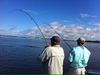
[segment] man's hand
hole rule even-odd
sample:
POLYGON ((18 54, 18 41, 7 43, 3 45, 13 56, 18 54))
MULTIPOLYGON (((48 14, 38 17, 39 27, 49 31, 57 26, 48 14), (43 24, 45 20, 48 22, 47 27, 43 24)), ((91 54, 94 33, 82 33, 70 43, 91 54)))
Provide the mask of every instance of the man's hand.
POLYGON ((51 44, 49 43, 44 47, 46 48, 51 46, 51 44))

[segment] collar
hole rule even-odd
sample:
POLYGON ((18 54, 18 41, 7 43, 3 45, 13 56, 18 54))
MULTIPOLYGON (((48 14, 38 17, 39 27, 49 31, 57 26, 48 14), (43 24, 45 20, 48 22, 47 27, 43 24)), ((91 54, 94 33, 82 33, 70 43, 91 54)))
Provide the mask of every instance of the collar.
POLYGON ((60 47, 60 45, 54 45, 54 47, 60 47))

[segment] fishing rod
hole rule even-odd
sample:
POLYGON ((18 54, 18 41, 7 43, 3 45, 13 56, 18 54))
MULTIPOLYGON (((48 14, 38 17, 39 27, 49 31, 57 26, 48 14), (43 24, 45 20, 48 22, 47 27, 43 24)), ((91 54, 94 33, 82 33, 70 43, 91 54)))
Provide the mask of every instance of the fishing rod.
POLYGON ((49 27, 54 30, 56 34, 58 34, 67 46, 71 49, 73 48, 69 45, 69 43, 64 40, 61 34, 60 34, 55 30, 54 29, 49 23, 48 25, 49 27))
MULTIPOLYGON (((43 33, 42 32, 42 31, 38 24, 32 16, 31 14, 30 14, 26 11, 22 9, 16 9, 16 11, 19 11, 25 13, 35 24, 39 30, 43 37, 46 45, 48 45, 47 41, 43 33)), ((65 43, 71 50, 72 48, 63 38, 56 30, 55 33, 59 35, 65 43)), ((55 29, 49 24, 47 24, 51 27, 49 28, 55 29)))
POLYGON ((36 25, 43 37, 46 45, 48 45, 47 41, 41 29, 36 21, 31 14, 26 11, 22 9, 18 9, 15 11, 19 11, 26 14, 34 23, 36 25))

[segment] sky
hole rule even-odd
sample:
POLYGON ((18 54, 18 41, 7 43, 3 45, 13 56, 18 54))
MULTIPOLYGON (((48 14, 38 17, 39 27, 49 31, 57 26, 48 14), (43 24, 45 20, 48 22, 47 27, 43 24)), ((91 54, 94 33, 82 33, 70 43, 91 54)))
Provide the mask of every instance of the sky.
POLYGON ((34 23, 35 22, 32 22, 28 16, 22 12, 18 11, 14 11, 17 9, 21 9, 26 11, 31 14, 36 21, 40 27, 45 36, 46 37, 50 37, 57 34, 54 33, 54 30, 50 28, 47 24, 49 24, 58 32, 65 38, 69 39, 75 39, 82 36, 83 37, 90 40, 100 40, 100 9, 100 0, 0 0, 0 35, 8 35, 27 36, 42 37, 39 31, 34 23), (37 31, 37 35, 36 33, 37 31), (48 35, 47 33, 48 31, 48 35))

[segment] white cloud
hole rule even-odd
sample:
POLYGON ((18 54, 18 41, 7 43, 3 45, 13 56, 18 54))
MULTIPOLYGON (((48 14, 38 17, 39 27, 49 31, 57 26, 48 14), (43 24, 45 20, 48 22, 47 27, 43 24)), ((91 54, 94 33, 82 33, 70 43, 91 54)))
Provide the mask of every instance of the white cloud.
MULTIPOLYGON (((74 40, 81 36, 85 37, 87 40, 100 40, 100 26, 88 27, 82 25, 70 24, 63 25, 58 22, 53 22, 49 24, 53 27, 53 29, 48 26, 49 25, 40 26, 41 30, 46 38, 49 38, 55 35, 58 35, 54 32, 57 31, 61 36, 62 34, 63 38, 68 39, 74 39, 74 40)), ((40 32, 38 28, 36 27, 35 27, 21 31, 19 31, 15 28, 13 27, 8 31, 0 30, 0 34, 6 34, 17 35, 21 35, 33 37, 42 37, 43 39, 43 37, 40 32)))
POLYGON ((89 17, 89 15, 85 13, 81 13, 80 15, 82 18, 87 17, 89 17))
MULTIPOLYGON (((62 25, 58 22, 53 22, 49 24, 54 28, 52 29, 47 25, 41 27, 41 29, 43 33, 45 36, 45 37, 49 38, 47 37, 52 37, 54 35, 58 35, 54 32, 56 31, 64 37, 62 38, 71 39, 76 39, 81 36, 82 36, 89 40, 100 40, 100 36, 98 36, 100 31, 100 28, 96 27, 92 28, 93 27, 87 27, 80 25, 73 24, 67 25, 62 25)), ((39 30, 35 27, 31 28, 33 29, 29 29, 22 32, 25 32, 23 33, 29 36, 42 37, 42 36, 39 30)))
POLYGON ((80 13, 80 16, 83 18, 97 18, 97 16, 88 14, 86 13, 80 13))
POLYGON ((67 20, 62 20, 62 22, 67 23, 71 22, 73 21, 67 20))
POLYGON ((93 25, 97 26, 100 26, 100 23, 96 23, 93 25))
POLYGON ((13 26, 7 29, 0 29, 0 35, 15 35, 19 36, 19 29, 18 31, 17 27, 13 26))
POLYGON ((7 35, 8 34, 7 31, 6 31, 2 29, 0 29, 0 35, 7 35))
POLYGON ((12 26, 12 27, 8 29, 8 30, 12 31, 17 29, 17 27, 16 26, 12 26))

